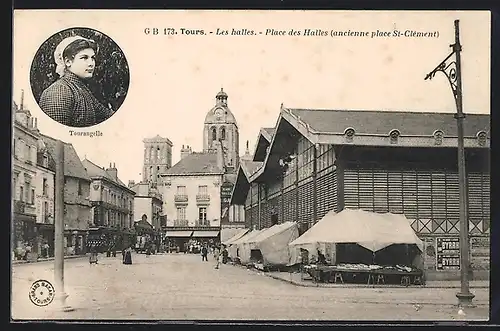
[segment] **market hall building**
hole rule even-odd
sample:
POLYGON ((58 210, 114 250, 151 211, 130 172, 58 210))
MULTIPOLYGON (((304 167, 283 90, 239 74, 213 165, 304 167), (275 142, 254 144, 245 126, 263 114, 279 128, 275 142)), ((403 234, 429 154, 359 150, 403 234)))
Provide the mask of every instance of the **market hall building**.
MULTIPOLYGON (((459 184, 457 164, 457 137, 456 120, 453 113, 440 113, 291 109, 282 107, 272 139, 265 139, 261 129, 252 162, 245 166, 259 169, 251 172, 239 168, 230 204, 245 206, 245 222, 247 228, 260 229, 288 221, 297 221, 300 235, 331 210, 338 212, 346 208, 383 213, 403 213, 409 220, 413 229, 424 242, 423 260, 427 279, 456 279, 460 278, 459 225, 459 184)), ((468 114, 464 121, 464 127, 468 201, 468 216, 471 246, 471 260, 474 279, 489 278, 490 184, 489 155, 490 151, 490 115, 468 114)))

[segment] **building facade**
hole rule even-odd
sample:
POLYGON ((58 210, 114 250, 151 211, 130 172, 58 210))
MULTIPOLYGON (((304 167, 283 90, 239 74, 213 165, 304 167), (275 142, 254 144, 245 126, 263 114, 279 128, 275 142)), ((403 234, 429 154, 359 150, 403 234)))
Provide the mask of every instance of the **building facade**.
POLYGON ((166 224, 161 223, 163 212, 163 199, 161 194, 158 189, 154 186, 153 187, 148 183, 143 182, 135 184, 134 182, 129 182, 129 188, 135 192, 134 201, 134 221, 144 220, 148 222, 155 230, 160 231, 166 224))
POLYGON ((49 252, 44 252, 50 256, 53 256, 54 230, 55 198, 55 163, 53 158, 49 153, 42 139, 39 139, 38 143, 37 158, 37 168, 35 193, 36 211, 37 217, 35 230, 36 230, 38 236, 36 246, 36 252, 42 252, 42 245, 47 244, 49 245, 49 252))
POLYGON ((13 136, 12 155, 13 159, 12 186, 13 213, 12 224, 12 249, 21 248, 28 244, 33 246, 36 238, 36 232, 35 230, 37 219, 36 197, 37 193, 37 153, 39 137, 39 133, 36 124, 36 119, 32 117, 30 111, 25 109, 22 100, 19 108, 14 102, 12 105, 12 110, 14 118, 13 129, 13 136))
POLYGON ((91 180, 90 200, 92 207, 92 227, 98 227, 113 228, 119 230, 130 229, 133 227, 134 203, 134 198, 135 192, 126 186, 118 177, 118 171, 115 164, 110 164, 109 168, 100 167, 88 159, 84 159, 82 163, 91 180))
MULTIPOLYGON (((459 279, 459 254, 457 250, 446 252, 440 243, 459 240, 459 189, 457 163, 457 145, 456 122, 452 114, 430 113, 350 111, 290 109, 282 108, 271 144, 263 141, 257 145, 253 160, 259 169, 248 176, 239 176, 232 198, 232 204, 245 204, 245 221, 248 228, 263 228, 286 221, 299 222, 300 235, 331 210, 339 211, 349 208, 383 213, 387 212, 405 214, 417 234, 424 242, 424 267, 428 278, 459 279)), ((471 241, 472 268, 476 278, 488 277, 489 264, 488 257, 490 219, 489 116, 468 114, 465 121, 465 141, 467 165, 468 216, 471 241)))
MULTIPOLYGON (((66 254, 71 255, 79 255, 87 253, 87 238, 89 227, 92 223, 90 196, 90 188, 91 180, 86 171, 77 153, 72 144, 64 142, 64 206, 56 206, 53 208, 64 208, 64 230, 66 254)), ((56 148, 57 143, 56 139, 42 134, 41 137, 49 155, 57 162, 56 148)))
POLYGON ((221 207, 220 190, 224 174, 222 149, 219 145, 218 153, 192 153, 186 156, 164 174, 161 175, 162 183, 163 209, 167 216, 166 225, 166 237, 180 247, 189 239, 195 239, 203 241, 218 240, 220 229, 221 207))
POLYGON ((147 138, 143 140, 144 146, 144 160, 143 164, 142 181, 157 184, 159 178, 159 174, 163 173, 172 166, 172 142, 168 138, 164 138, 158 135, 152 138, 147 138))

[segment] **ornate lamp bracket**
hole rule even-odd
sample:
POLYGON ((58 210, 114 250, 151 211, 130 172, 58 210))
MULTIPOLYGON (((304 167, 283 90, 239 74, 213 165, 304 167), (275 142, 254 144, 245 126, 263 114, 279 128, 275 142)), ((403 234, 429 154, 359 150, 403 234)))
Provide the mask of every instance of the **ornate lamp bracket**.
POLYGON ((429 79, 430 80, 435 76, 437 72, 443 73, 447 78, 450 84, 456 104, 458 102, 457 98, 458 90, 457 92, 458 86, 457 77, 457 65, 455 60, 450 60, 451 57, 456 53, 461 51, 461 45, 457 44, 453 44, 449 46, 454 50, 436 67, 436 68, 426 75, 425 80, 429 79))

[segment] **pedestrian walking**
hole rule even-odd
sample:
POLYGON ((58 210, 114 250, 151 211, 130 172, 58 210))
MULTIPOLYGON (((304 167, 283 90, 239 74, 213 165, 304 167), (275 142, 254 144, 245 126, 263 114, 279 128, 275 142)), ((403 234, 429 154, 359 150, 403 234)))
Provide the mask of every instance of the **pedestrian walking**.
POLYGON ((223 245, 222 254, 221 252, 222 258, 222 263, 225 264, 228 262, 228 250, 227 250, 225 245, 223 245))
POLYGON ((44 252, 44 256, 45 258, 49 258, 49 245, 46 241, 43 246, 44 252))
POLYGON ((208 250, 206 246, 203 246, 201 250, 202 260, 203 261, 208 261, 207 254, 208 256, 208 250))
POLYGON ((216 248, 215 252, 216 264, 215 269, 219 269, 221 264, 222 264, 223 259, 223 255, 221 251, 217 248, 216 248))
POLYGON ((97 264, 98 260, 98 254, 95 246, 93 244, 91 247, 91 251, 89 259, 89 263, 90 265, 95 264, 97 264))
POLYGON ((132 250, 130 246, 125 250, 124 261, 123 259, 123 264, 127 265, 131 265, 132 263, 132 259, 131 254, 132 250))

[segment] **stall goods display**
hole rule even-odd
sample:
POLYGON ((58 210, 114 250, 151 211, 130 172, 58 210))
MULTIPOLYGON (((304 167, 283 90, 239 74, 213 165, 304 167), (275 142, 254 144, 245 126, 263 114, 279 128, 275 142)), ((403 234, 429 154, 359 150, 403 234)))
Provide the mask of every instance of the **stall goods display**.
POLYGON ((382 266, 378 265, 356 264, 339 264, 335 266, 340 269, 341 269, 361 271, 361 270, 364 271, 377 270, 383 268, 382 266))
POLYGON ((390 271, 409 272, 407 273, 418 271, 415 267, 399 265, 393 266, 383 266, 372 264, 373 265, 361 264, 340 264, 332 266, 319 266, 314 264, 312 265, 304 266, 304 269, 316 269, 319 267, 327 267, 344 271, 374 271, 379 270, 377 271, 385 270, 390 271))

